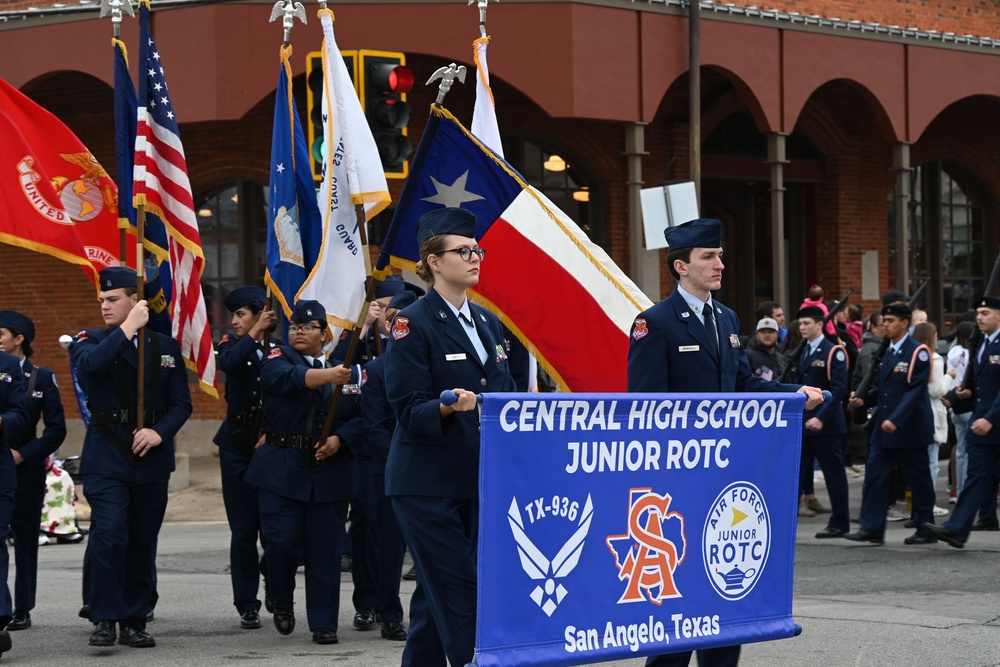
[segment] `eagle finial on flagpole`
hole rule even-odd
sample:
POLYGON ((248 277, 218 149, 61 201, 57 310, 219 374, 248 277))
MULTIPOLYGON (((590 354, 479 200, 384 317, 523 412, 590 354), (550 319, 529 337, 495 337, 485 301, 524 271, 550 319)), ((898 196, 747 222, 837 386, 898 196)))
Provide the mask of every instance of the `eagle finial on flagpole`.
MULTIPOLYGON (((485 38, 487 36, 486 25, 486 14, 489 2, 489 0, 469 0, 467 4, 471 6, 474 2, 478 2, 478 5, 480 17, 480 29, 481 37, 485 38)), ((494 0, 494 2, 499 2, 499 0, 494 0)))
POLYGON ((441 79, 438 95, 434 103, 439 106, 442 105, 445 97, 450 90, 456 78, 464 84, 467 70, 465 66, 457 66, 454 62, 448 66, 440 68, 433 73, 425 85, 429 85, 437 79, 441 79))
POLYGON ((133 10, 131 0, 102 0, 99 17, 103 18, 110 15, 112 21, 115 39, 120 39, 120 29, 123 12, 134 18, 133 10))
POLYGON ((284 44, 289 46, 291 37, 291 31, 294 24, 294 19, 298 18, 303 24, 307 24, 306 12, 303 5, 299 2, 278 0, 273 6, 269 22, 273 22, 282 16, 282 24, 284 31, 284 44))

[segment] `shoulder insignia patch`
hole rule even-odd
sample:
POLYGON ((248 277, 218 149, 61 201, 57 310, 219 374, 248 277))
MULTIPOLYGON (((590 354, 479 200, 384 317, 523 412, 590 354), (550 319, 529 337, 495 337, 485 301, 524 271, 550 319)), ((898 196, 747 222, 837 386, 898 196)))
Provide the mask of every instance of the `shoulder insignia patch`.
POLYGON ((270 351, 267 357, 269 359, 274 359, 283 356, 282 350, 278 347, 273 347, 270 351))
POLYGON ((409 320, 407 317, 397 316, 393 322, 392 333, 394 340, 399 340, 406 337, 411 332, 408 326, 409 320))
POLYGON ((634 321, 632 336, 635 340, 639 340, 649 334, 649 331, 647 325, 647 320, 643 318, 639 318, 634 321))
POLYGON ((836 353, 835 357, 838 362, 843 362, 846 358, 844 353, 841 349, 836 353))
POLYGON ((923 349, 921 349, 918 353, 918 360, 924 362, 928 361, 929 357, 927 350, 923 349))
POLYGON ((220 345, 229 342, 229 336, 227 332, 226 334, 224 334, 220 340, 220 345))
POLYGON ((88 338, 86 331, 87 330, 81 330, 77 335, 77 342, 85 340, 88 338))

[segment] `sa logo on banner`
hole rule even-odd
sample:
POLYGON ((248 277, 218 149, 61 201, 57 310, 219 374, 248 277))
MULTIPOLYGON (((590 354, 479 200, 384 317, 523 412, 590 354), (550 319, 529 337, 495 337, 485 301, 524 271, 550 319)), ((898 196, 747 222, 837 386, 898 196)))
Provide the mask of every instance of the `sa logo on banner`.
POLYGON ((660 606, 664 599, 683 597, 674 580, 674 572, 683 561, 686 554, 685 524, 683 515, 668 510, 672 499, 668 493, 660 495, 653 492, 651 488, 632 488, 630 492, 628 519, 628 532, 620 535, 609 535, 605 541, 615 560, 615 564, 619 571, 619 579, 629 581, 618 603, 642 602, 646 600, 660 606))

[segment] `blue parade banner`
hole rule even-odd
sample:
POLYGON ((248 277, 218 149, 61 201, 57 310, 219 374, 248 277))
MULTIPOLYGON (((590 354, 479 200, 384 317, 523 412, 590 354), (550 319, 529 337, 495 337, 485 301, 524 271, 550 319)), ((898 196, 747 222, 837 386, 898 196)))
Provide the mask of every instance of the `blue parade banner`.
POLYGON ((478 667, 517 665, 574 665, 793 637, 792 608, 794 550, 797 521, 798 474, 804 394, 486 394, 482 407, 477 652, 478 667))

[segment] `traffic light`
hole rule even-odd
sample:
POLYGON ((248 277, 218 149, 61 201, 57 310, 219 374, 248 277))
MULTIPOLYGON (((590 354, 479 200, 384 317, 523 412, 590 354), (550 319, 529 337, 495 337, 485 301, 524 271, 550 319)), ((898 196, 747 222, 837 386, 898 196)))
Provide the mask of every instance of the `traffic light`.
MULTIPOLYGON (((308 142, 312 172, 315 180, 322 180, 322 173, 325 156, 325 152, 322 111, 323 88, 322 51, 315 51, 306 55, 307 95, 307 108, 308 142)), ((342 50, 341 54, 355 87, 358 79, 357 72, 358 52, 354 50, 342 50)))
POLYGON ((413 149, 406 127, 410 119, 410 108, 406 101, 406 94, 413 88, 414 78, 412 72, 405 64, 405 54, 401 52, 362 50, 358 52, 360 59, 360 91, 365 113, 380 153, 382 164, 387 178, 406 178, 408 171, 408 161, 413 149))

